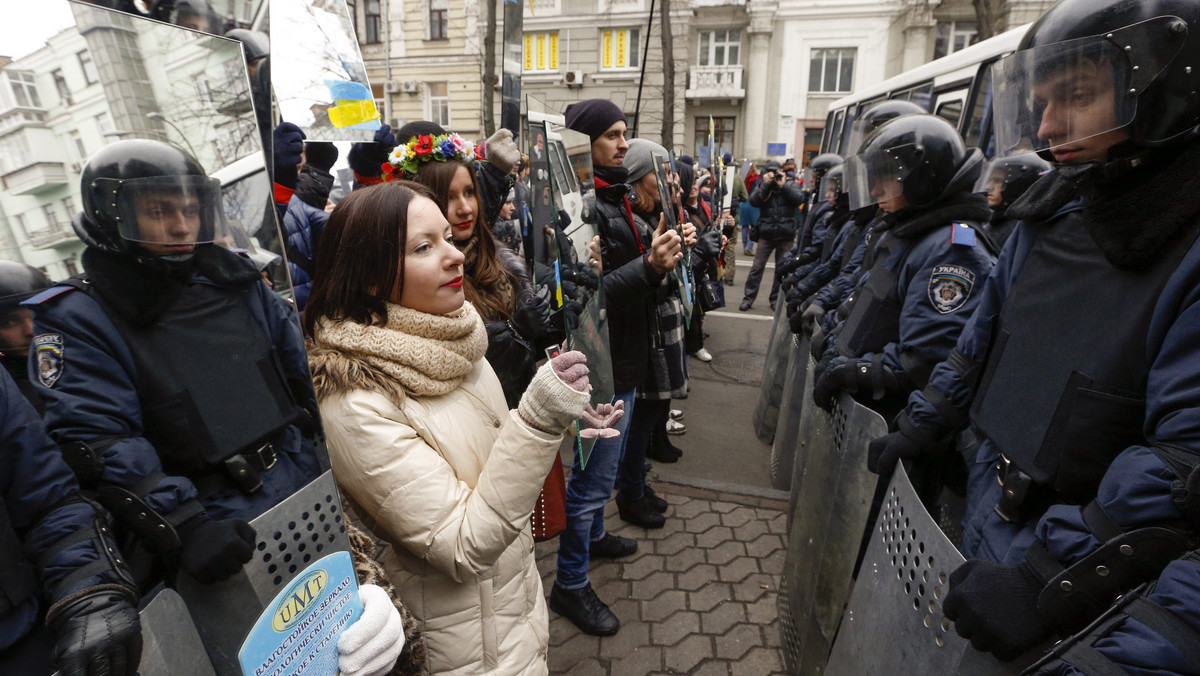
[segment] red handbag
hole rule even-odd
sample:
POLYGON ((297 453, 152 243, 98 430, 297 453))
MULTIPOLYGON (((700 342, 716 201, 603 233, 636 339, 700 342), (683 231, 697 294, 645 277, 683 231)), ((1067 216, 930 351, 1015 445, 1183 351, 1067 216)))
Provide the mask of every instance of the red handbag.
POLYGON ((566 493, 565 477, 560 458, 556 457, 549 473, 546 478, 531 517, 531 525, 534 541, 541 542, 554 538, 566 528, 565 504, 566 493))

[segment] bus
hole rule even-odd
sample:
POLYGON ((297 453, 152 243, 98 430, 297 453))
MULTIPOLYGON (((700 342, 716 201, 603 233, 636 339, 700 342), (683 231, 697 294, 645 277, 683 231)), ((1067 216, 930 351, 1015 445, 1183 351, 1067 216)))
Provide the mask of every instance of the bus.
POLYGON ((856 153, 858 148, 849 148, 853 122, 860 113, 885 100, 908 100, 949 121, 960 133, 968 147, 979 147, 989 159, 994 153, 992 122, 991 68, 996 61, 1014 52, 1031 24, 1026 24, 923 65, 833 102, 829 107, 820 152, 833 152, 844 157, 856 153))

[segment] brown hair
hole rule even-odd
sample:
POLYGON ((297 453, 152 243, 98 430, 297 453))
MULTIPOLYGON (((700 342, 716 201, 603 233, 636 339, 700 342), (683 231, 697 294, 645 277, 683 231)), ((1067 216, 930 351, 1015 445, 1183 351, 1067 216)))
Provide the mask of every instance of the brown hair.
POLYGON ((432 192, 434 200, 445 215, 447 211, 451 183, 459 167, 465 167, 470 175, 477 203, 475 222, 470 238, 464 242, 455 241, 455 245, 464 249, 475 245, 475 256, 468 255, 464 268, 464 292, 466 299, 472 303, 485 321, 503 321, 511 318, 514 310, 514 296, 511 289, 517 282, 516 277, 500 263, 497 245, 489 224, 484 223, 483 204, 474 168, 458 160, 432 161, 421 164, 413 180, 427 187, 432 192))
POLYGON ((632 183, 632 189, 637 198, 635 201, 631 201, 631 207, 636 211, 644 213, 651 214, 661 209, 661 204, 655 203, 660 200, 660 194, 657 189, 650 189, 646 184, 646 176, 654 176, 653 172, 647 174, 640 179, 632 183))
POLYGON ((432 193, 423 185, 408 181, 392 181, 355 190, 341 200, 330 216, 322 234, 320 247, 315 258, 315 274, 304 312, 304 328, 311 337, 317 321, 325 317, 335 322, 348 320, 367 325, 386 322, 387 312, 385 303, 402 284, 404 269, 403 245, 406 241, 408 209, 413 198, 419 196, 434 200, 432 193))

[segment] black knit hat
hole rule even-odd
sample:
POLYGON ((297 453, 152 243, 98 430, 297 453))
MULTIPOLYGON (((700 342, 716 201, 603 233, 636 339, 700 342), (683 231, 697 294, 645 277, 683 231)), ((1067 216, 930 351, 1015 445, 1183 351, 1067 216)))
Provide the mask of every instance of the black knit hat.
POLYGON ((566 126, 570 129, 587 134, 593 143, 617 122, 626 120, 624 113, 611 101, 607 99, 589 99, 569 105, 565 111, 566 126))
POLYGON ((412 139, 420 135, 430 135, 432 136, 443 135, 447 133, 445 129, 435 123, 428 121, 415 121, 404 125, 393 133, 399 145, 404 145, 412 139))
POLYGON ((332 166, 336 163, 339 153, 337 148, 333 143, 327 142, 314 142, 305 142, 305 153, 306 163, 320 169, 328 172, 332 166))

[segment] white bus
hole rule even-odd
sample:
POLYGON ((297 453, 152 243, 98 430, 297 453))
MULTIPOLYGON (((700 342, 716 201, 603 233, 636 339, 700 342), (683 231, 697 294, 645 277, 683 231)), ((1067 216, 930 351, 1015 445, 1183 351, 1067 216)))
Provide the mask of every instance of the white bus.
POLYGON ((857 149, 848 147, 853 122, 860 113, 885 100, 908 100, 951 122, 961 134, 968 147, 979 146, 989 158, 993 155, 991 89, 990 70, 997 60, 1015 51, 1030 24, 1026 24, 913 69, 836 101, 830 105, 820 151, 831 152, 844 156, 854 154, 857 149))

